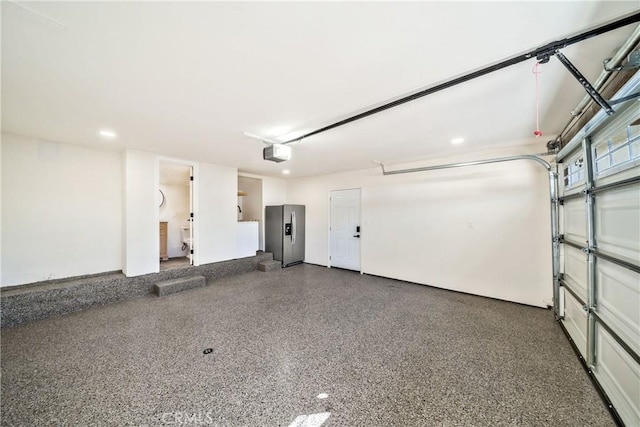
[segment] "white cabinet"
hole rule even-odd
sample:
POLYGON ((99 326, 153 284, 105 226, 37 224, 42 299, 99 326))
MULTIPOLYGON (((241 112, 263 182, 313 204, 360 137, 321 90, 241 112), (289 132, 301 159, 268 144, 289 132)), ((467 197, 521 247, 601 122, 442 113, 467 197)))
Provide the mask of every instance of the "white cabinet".
POLYGON ((243 221, 237 223, 237 258, 241 258, 255 256, 259 246, 259 221, 243 221))

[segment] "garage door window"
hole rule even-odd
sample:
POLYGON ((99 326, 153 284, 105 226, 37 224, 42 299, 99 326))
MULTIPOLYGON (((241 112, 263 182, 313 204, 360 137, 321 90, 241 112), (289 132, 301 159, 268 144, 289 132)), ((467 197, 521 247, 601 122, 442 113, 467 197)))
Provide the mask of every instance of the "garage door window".
POLYGON ((584 157, 580 157, 571 161, 564 167, 563 172, 564 186, 565 190, 571 189, 584 182, 585 177, 583 165, 584 161, 584 157))
POLYGON ((611 174, 634 166, 640 164, 640 118, 636 118, 633 122, 623 127, 619 128, 602 139, 594 141, 594 149, 595 171, 596 175, 611 174))

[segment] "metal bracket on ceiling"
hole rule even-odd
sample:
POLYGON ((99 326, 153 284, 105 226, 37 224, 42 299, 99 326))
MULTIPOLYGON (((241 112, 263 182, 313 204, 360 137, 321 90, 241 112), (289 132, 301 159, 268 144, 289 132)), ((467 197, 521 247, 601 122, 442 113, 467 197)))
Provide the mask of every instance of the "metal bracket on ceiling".
POLYGON ((548 154, 557 154, 560 148, 561 144, 559 140, 555 139, 556 140, 551 140, 547 142, 546 146, 548 151, 548 154))
POLYGON ((583 86, 590 97, 609 115, 613 115, 615 112, 611 106, 601 95, 596 88, 593 87, 589 82, 571 62, 561 52, 557 52, 556 56, 565 67, 578 81, 583 86))
POLYGON ((555 55, 560 52, 560 49, 567 46, 567 39, 563 39, 551 43, 536 50, 535 55, 539 63, 543 64, 549 62, 551 56, 555 55))
MULTIPOLYGON (((539 63, 547 63, 554 54, 559 60, 584 88, 588 95, 609 115, 616 114, 612 106, 617 104, 640 97, 640 93, 636 93, 619 99, 606 101, 599 92, 569 60, 565 55, 560 52, 560 48, 566 46, 565 40, 552 43, 540 49, 537 53, 536 58, 539 63)), ((630 54, 627 62, 624 66, 613 68, 607 68, 608 59, 603 62, 605 70, 610 72, 631 69, 640 67, 640 51, 635 51, 630 54)))
POLYGON ((640 68, 640 50, 635 50, 637 51, 632 52, 628 55, 626 64, 618 67, 609 68, 608 64, 611 59, 611 57, 603 61, 603 67, 606 72, 620 72, 618 71, 628 70, 636 68, 640 68))
POLYGON ((544 63, 548 62, 551 56, 555 55, 558 59, 573 76, 584 88, 589 96, 609 115, 613 115, 615 112, 611 105, 606 101, 595 87, 593 87, 580 71, 572 64, 566 56, 559 51, 558 46, 561 46, 562 41, 550 45, 540 52, 538 53, 537 58, 540 63, 544 63))

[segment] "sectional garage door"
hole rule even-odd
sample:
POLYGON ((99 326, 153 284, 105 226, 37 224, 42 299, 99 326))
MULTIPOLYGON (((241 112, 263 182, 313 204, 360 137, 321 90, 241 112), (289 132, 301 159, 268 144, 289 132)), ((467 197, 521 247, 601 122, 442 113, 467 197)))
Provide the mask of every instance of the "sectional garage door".
POLYGON ((628 426, 640 426, 640 130, 640 101, 635 101, 585 137, 574 151, 563 156, 559 162, 561 255, 560 296, 559 314, 563 325, 599 386, 612 403, 620 419, 628 426))

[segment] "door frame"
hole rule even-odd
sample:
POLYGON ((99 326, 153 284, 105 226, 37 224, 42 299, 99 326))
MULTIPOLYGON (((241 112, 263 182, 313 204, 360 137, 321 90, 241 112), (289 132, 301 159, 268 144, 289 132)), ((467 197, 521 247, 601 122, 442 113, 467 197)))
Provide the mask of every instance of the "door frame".
MULTIPOLYGON (((328 220, 327 227, 327 267, 332 269, 331 260, 331 196, 332 192, 336 191, 353 190, 359 190, 360 194, 359 201, 359 218, 360 227, 362 228, 363 209, 362 208, 362 194, 363 192, 362 187, 350 187, 348 188, 344 188, 332 189, 328 191, 327 195, 328 207, 327 216, 328 220)), ((360 239, 359 264, 360 266, 359 273, 364 275, 362 257, 363 239, 362 230, 360 233, 360 239)), ((357 269, 352 271, 358 271, 357 269)))
MULTIPOLYGON (((197 194, 199 194, 199 180, 197 179, 199 171, 199 166, 197 162, 182 159, 163 156, 156 156, 155 179, 155 193, 157 198, 160 190, 160 163, 162 162, 183 165, 191 168, 191 175, 193 178, 189 185, 190 200, 189 202, 193 214, 193 218, 190 222, 190 230, 192 241, 192 247, 194 253, 190 261, 190 265, 196 266, 200 265, 199 260, 199 252, 197 246, 198 215, 199 207, 197 194)), ((159 224, 160 218, 159 209, 156 209, 155 222, 159 224)), ((157 271, 160 271, 160 261, 158 258, 157 271)), ((158 206, 157 201, 155 206, 158 206)))

